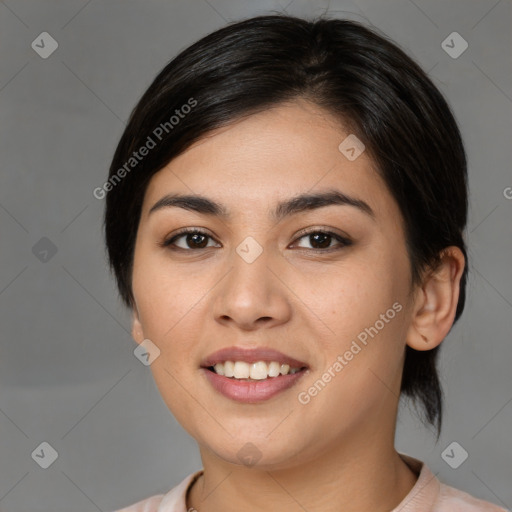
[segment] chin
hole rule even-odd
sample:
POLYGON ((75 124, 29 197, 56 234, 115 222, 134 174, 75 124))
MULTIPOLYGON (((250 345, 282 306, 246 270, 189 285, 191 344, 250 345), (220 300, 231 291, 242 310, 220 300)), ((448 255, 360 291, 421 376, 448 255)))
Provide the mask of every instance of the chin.
MULTIPOLYGON (((253 468, 263 470, 271 470, 273 471, 292 467, 298 463, 298 455, 301 454, 300 459, 305 455, 306 446, 283 446, 282 437, 275 439, 273 443, 265 433, 259 436, 250 436, 248 433, 243 439, 234 437, 229 439, 228 444, 221 441, 221 445, 217 447, 211 444, 207 445, 212 452, 218 457, 228 463, 249 469, 253 468)), ((290 436, 284 436, 288 439, 287 444, 290 445, 290 436)))

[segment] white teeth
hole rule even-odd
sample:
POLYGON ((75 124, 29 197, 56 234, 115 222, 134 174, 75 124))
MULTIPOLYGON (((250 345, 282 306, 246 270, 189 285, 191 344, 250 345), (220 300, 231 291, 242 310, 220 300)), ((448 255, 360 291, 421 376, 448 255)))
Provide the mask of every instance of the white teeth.
POLYGON ((280 363, 276 362, 270 362, 268 366, 268 375, 271 377, 277 377, 280 373, 281 366, 280 363))
POLYGON ((262 380, 267 378, 268 377, 268 373, 267 364, 264 362, 257 362, 250 365, 250 378, 254 380, 262 380))
POLYGON ((215 372, 220 375, 225 375, 225 365, 221 364, 222 363, 217 363, 214 367, 215 372))
POLYGON ((238 361, 234 363, 234 377, 238 379, 244 379, 249 378, 250 374, 250 367, 248 363, 238 361))
POLYGON ((287 364, 281 364, 278 362, 273 361, 269 363, 263 361, 259 361, 254 363, 249 363, 242 361, 226 361, 223 363, 218 363, 214 365, 214 371, 219 375, 239 379, 263 380, 269 377, 276 377, 280 375, 294 374, 300 370, 300 368, 292 368, 287 364))
MULTIPOLYGON (((228 361, 223 365, 224 369, 224 375, 227 377, 234 377, 234 363, 230 361, 228 361)), ((219 363, 219 366, 222 366, 222 363, 219 363)))

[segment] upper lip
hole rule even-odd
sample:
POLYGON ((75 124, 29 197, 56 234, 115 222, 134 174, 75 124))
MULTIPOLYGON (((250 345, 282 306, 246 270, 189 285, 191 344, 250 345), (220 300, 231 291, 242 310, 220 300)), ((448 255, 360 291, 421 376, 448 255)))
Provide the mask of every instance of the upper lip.
POLYGON ((226 361, 243 361, 249 363, 255 363, 260 361, 267 362, 275 361, 282 364, 287 364, 292 368, 298 368, 307 367, 307 364, 271 348, 264 347, 256 348, 246 348, 233 346, 221 349, 211 354, 201 362, 201 367, 208 368, 213 366, 218 363, 222 363, 226 361))

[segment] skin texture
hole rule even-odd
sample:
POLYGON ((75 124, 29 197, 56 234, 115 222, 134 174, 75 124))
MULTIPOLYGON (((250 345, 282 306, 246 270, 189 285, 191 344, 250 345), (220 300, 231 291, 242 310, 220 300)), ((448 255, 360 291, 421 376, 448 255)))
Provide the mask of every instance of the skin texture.
POLYGON ((132 336, 138 344, 148 337, 162 352, 150 367, 162 398, 183 427, 198 443, 205 472, 188 495, 187 505, 201 512, 282 510, 293 511, 387 511, 398 505, 418 479, 394 451, 395 427, 405 344, 421 351, 433 348, 443 340, 453 323, 465 258, 457 247, 447 248, 441 268, 425 277, 423 285, 413 290, 400 210, 365 152, 351 162, 337 148, 349 133, 326 112, 302 99, 261 112, 210 133, 153 176, 145 195, 135 248, 132 286, 137 307, 133 309, 132 336), (214 391, 199 366, 202 359, 218 349, 232 346, 274 348, 308 364, 309 370, 295 386, 266 401, 254 404, 237 403, 214 391), (375 214, 374 219, 352 206, 333 205, 303 212, 276 222, 268 216, 277 202, 301 193, 323 191, 331 187, 369 203, 375 214), (296 395, 312 386, 367 326, 372 326, 396 301, 403 307, 331 381, 304 406, 296 395), (224 220, 173 206, 147 214, 152 205, 167 193, 201 194, 223 204, 232 216, 224 220), (197 228, 211 236, 196 243, 186 235, 175 241, 181 251, 158 245, 185 226, 197 228), (333 237, 322 245, 298 232, 305 228, 331 231, 352 240, 346 247, 333 237), (250 235, 262 246, 263 253, 249 265, 235 250, 250 235), (261 458, 253 467, 243 465, 237 454, 248 441, 258 448, 261 458))

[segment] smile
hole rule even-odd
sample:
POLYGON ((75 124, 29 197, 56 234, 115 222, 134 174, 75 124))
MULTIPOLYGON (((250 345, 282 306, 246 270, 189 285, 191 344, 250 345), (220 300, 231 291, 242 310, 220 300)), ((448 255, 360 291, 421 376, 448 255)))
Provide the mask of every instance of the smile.
POLYGON ((276 361, 272 361, 268 363, 264 361, 260 361, 253 363, 248 363, 244 361, 227 361, 220 362, 209 368, 217 374, 225 377, 246 380, 262 380, 277 377, 281 375, 295 374, 303 368, 300 367, 291 368, 289 364, 282 364, 276 361))

